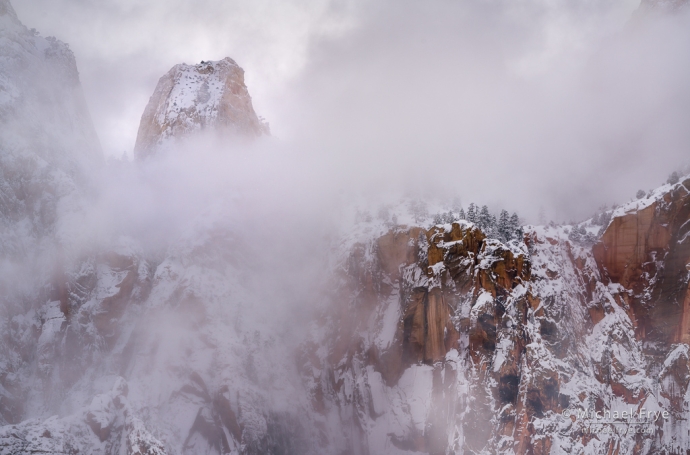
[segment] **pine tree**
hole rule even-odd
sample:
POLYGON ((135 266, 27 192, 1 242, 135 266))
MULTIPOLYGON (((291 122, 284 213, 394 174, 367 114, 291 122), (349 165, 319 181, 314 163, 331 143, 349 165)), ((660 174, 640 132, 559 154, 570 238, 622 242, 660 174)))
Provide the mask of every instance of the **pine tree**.
POLYGON ((487 235, 488 235, 492 237, 497 237, 497 221, 496 216, 492 214, 490 217, 489 227, 487 229, 487 235))
POLYGON ((510 219, 509 223, 511 236, 511 240, 513 239, 522 240, 524 234, 521 226, 519 218, 517 213, 513 213, 510 219))
POLYGON ((607 211, 602 213, 600 219, 600 223, 601 227, 598 233, 598 236, 602 236, 605 231, 608 227, 612 217, 612 213, 611 211, 607 211))
POLYGON ((487 230, 488 231, 491 227, 491 216, 488 209, 488 205, 483 205, 480 212, 478 216, 477 224, 478 224, 480 228, 488 234, 487 230))
POLYGON ((509 213, 505 210, 501 210, 498 221, 497 226, 497 234, 499 239, 503 242, 508 242, 512 237, 512 230, 510 224, 510 218, 509 213))
POLYGON ((461 206, 459 210, 458 216, 460 220, 464 220, 467 219, 463 208, 461 206))
POLYGON ((467 217, 467 221, 474 223, 477 223, 477 218, 476 207, 474 203, 470 203, 468 208, 467 217))

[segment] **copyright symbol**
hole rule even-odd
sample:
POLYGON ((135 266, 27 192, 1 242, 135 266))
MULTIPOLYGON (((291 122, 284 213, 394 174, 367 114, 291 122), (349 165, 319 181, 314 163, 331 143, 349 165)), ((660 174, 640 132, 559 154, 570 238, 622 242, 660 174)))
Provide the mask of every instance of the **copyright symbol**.
POLYGON ((570 410, 566 409, 562 411, 563 418, 564 417, 570 417, 571 413, 570 415, 570 410))

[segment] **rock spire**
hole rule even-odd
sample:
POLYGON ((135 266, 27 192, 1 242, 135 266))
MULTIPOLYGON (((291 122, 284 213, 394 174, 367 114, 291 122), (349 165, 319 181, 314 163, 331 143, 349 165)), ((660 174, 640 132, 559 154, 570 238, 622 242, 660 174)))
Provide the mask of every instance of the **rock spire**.
POLYGON ((187 135, 204 130, 213 130, 238 136, 257 137, 269 134, 269 127, 255 113, 249 93, 244 81, 244 71, 231 57, 215 62, 202 62, 196 65, 178 64, 160 79, 142 117, 135 147, 135 154, 139 159, 154 154, 155 150, 187 135))

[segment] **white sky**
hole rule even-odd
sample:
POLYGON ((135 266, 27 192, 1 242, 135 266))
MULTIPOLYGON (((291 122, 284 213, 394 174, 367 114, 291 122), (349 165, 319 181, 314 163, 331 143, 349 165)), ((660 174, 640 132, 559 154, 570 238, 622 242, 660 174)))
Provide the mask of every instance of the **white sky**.
POLYGON ((69 43, 76 55, 85 92, 105 153, 116 156, 132 151, 141 114, 159 78, 175 64, 232 57, 246 70, 246 80, 258 114, 267 118, 276 137, 313 151, 310 156, 340 170, 345 177, 364 186, 383 181, 444 183, 421 190, 456 191, 464 200, 518 208, 529 218, 543 205, 555 219, 585 216, 602 203, 623 202, 640 189, 655 187, 690 154, 690 88, 690 21, 687 14, 660 23, 657 19, 632 19, 638 0, 469 0, 463 1, 365 0, 149 0, 14 0, 14 7, 24 24, 69 43))

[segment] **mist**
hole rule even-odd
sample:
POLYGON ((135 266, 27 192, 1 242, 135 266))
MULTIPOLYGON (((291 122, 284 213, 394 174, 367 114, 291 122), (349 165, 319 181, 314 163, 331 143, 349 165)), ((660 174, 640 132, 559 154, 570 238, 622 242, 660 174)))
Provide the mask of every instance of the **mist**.
POLYGON ((419 188, 435 194, 453 194, 467 203, 474 201, 515 208, 533 221, 539 206, 544 206, 555 221, 586 218, 599 205, 629 201, 637 187, 647 190, 663 182, 670 172, 687 162, 689 140, 686 78, 689 66, 687 15, 671 19, 634 16, 623 21, 600 4, 579 4, 571 10, 532 2, 515 8, 502 4, 466 3, 458 4, 447 2, 430 7, 405 2, 404 14, 393 8, 375 9, 355 36, 315 45, 313 66, 308 68, 295 103, 308 115, 294 117, 296 137, 315 137, 327 144, 326 153, 356 175, 352 182, 419 188))
MULTIPOLYGON (((130 401, 152 422, 164 421, 178 447, 195 447, 168 428, 198 425, 185 403, 216 412, 217 397, 228 395, 228 406, 246 413, 257 435, 267 427, 262 411, 315 420, 306 410, 315 402, 310 388, 320 372, 312 358, 313 379, 297 368, 295 358, 332 355, 309 351, 317 320, 331 321, 326 310, 348 312, 342 274, 358 235, 356 214, 421 199, 440 209, 455 201, 518 212, 525 223, 534 223, 541 208, 556 222, 585 219, 601 206, 621 203, 664 182, 669 173, 689 164, 690 132, 690 12, 665 15, 628 0, 557 3, 544 0, 419 3, 411 0, 370 2, 342 1, 235 2, 28 0, 14 6, 23 23, 70 43, 75 53, 86 98, 104 153, 104 161, 83 163, 85 186, 56 206, 55 243, 21 263, 4 262, 4 285, 20 296, 7 313, 24 311, 23 302, 38 294, 54 311, 35 309, 34 319, 42 321, 74 311, 73 320, 53 318, 77 335, 38 355, 42 379, 29 386, 26 417, 75 412, 87 405, 92 396, 109 392, 117 374, 131 379, 130 401), (244 69, 256 111, 271 123, 272 136, 248 142, 207 133, 189 137, 148 159, 136 159, 132 152, 141 115, 159 77, 177 63, 219 59, 232 56, 244 69), (68 279, 74 288, 34 290, 47 275, 68 279), (63 310, 65 294, 80 304, 63 310)), ((428 385, 406 377, 410 389, 423 394, 432 382, 430 366, 418 364, 409 375, 428 374, 428 385)), ((339 434, 337 409, 323 412, 323 434, 339 434)), ((372 245, 360 245, 364 262, 374 256, 372 245)), ((338 333, 361 328, 357 321, 337 327, 338 333)))
POLYGON ((384 188, 398 194, 402 189, 460 197, 466 206, 471 201, 518 210, 525 219, 534 223, 539 206, 545 208, 549 218, 559 221, 584 219, 601 205, 624 202, 637 190, 655 187, 686 160, 690 136, 685 127, 689 116, 687 79, 689 68, 687 13, 670 17, 638 10, 638 2, 630 0, 560 4, 545 2, 435 2, 432 6, 408 2, 367 4, 355 2, 281 3, 279 9, 267 4, 158 2, 135 6, 120 1, 95 4, 73 1, 50 2, 29 0, 16 7, 25 21, 70 42, 77 55, 85 89, 106 154, 116 156, 131 151, 140 115, 158 77, 174 64, 233 56, 244 68, 257 111, 271 122, 273 135, 303 151, 305 159, 340 181, 345 188, 384 188))

